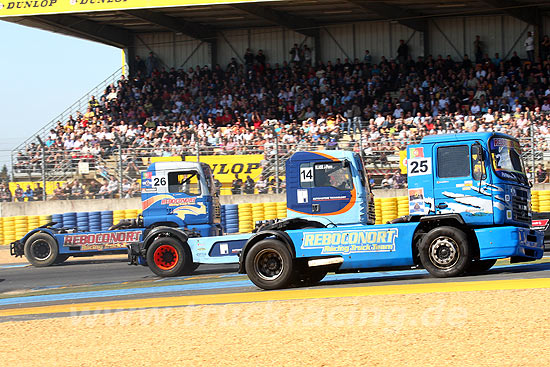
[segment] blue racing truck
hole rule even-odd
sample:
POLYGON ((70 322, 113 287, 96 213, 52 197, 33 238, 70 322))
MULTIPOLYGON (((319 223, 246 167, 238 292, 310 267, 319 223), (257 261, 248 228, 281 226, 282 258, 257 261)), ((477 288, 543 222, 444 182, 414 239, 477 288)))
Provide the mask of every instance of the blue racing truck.
POLYGON ((62 262, 71 256, 91 256, 100 254, 127 253, 127 247, 139 244, 154 249, 151 259, 143 259, 142 263, 149 263, 153 271, 161 275, 168 275, 177 272, 191 271, 198 266, 199 262, 217 263, 238 262, 237 253, 232 253, 233 257, 227 257, 223 246, 212 249, 195 249, 192 258, 187 247, 180 256, 187 259, 176 270, 170 267, 177 263, 178 254, 157 241, 159 237, 185 241, 189 238, 198 237, 217 236, 222 235, 219 198, 216 192, 212 172, 208 164, 192 162, 158 162, 150 165, 147 170, 141 174, 141 196, 143 213, 136 219, 126 219, 116 224, 106 231, 87 232, 81 231, 77 228, 55 228, 55 221, 30 231, 21 239, 10 244, 11 254, 15 256, 25 256, 32 265, 42 267, 62 262))
POLYGON ((320 281, 329 271, 350 272, 403 268, 408 269, 422 267, 435 277, 450 277, 487 271, 501 258, 510 258, 512 262, 539 260, 543 254, 543 232, 531 230, 530 186, 524 169, 519 142, 510 136, 499 133, 466 133, 426 136, 421 143, 407 147, 407 160, 409 215, 381 225, 374 225, 374 206, 365 169, 357 154, 345 151, 297 152, 286 162, 288 219, 265 225, 250 237, 241 251, 239 272, 246 273, 253 283, 264 289, 284 288, 294 284, 313 284, 320 281))

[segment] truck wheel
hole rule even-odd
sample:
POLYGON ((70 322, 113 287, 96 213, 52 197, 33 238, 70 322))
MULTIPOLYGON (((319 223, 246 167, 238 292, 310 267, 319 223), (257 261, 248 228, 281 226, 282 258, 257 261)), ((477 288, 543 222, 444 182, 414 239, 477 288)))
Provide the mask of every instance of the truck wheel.
POLYGON ((467 271, 468 274, 480 274, 484 273, 490 269, 497 261, 497 259, 491 259, 487 260, 480 260, 472 261, 467 271))
POLYGON ((294 271, 293 270, 293 260, 289 250, 282 242, 271 239, 265 239, 252 246, 247 255, 245 261, 245 270, 251 281, 257 286, 267 290, 283 288, 287 287, 292 283, 294 271))
POLYGON ((427 233, 421 242, 419 249, 420 259, 422 264, 429 273, 437 277, 451 277, 460 275, 466 271, 471 262, 471 253, 466 234, 462 231, 456 228, 447 226, 443 226, 434 229, 427 233))
POLYGON ((35 233, 26 240, 24 247, 24 253, 29 263, 36 267, 45 267, 53 264, 56 260, 58 256, 58 246, 56 240, 51 235, 44 233, 35 233))
POLYGON ((192 257, 189 249, 186 244, 182 244, 179 240, 171 237, 157 237, 147 250, 147 263, 152 272, 161 277, 172 277, 192 272, 192 257))

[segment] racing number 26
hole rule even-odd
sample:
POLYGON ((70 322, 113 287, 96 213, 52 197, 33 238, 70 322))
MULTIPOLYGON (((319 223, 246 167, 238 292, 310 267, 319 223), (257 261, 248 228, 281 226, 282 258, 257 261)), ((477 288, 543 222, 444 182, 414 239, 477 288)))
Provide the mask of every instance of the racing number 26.
POLYGON ((160 177, 154 177, 153 184, 155 186, 165 186, 166 184, 166 178, 164 177, 158 178, 160 177))

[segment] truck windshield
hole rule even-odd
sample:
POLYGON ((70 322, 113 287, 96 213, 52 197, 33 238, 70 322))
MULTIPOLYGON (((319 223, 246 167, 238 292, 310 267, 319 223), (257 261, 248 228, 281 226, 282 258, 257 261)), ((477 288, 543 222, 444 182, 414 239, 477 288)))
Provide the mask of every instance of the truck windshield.
POLYGON ((494 170, 497 176, 503 179, 516 181, 527 184, 527 180, 521 154, 519 143, 515 140, 504 138, 492 138, 489 143, 491 158, 494 170))

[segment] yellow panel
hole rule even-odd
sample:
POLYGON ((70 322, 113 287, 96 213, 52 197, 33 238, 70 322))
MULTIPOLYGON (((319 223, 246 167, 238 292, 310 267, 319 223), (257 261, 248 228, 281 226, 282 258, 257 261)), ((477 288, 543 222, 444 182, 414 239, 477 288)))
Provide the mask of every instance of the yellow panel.
POLYGON ((132 0, 64 0, 34 0, 28 1, 6 0, 2 0, 0 10, 0 17, 64 13, 77 13, 127 9, 144 8, 157 8, 183 6, 208 5, 251 2, 257 0, 242 0, 238 1, 232 0, 132 0))

